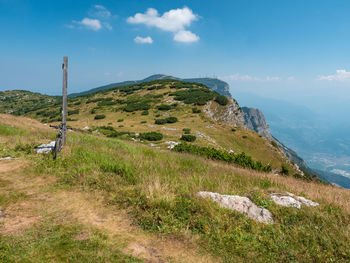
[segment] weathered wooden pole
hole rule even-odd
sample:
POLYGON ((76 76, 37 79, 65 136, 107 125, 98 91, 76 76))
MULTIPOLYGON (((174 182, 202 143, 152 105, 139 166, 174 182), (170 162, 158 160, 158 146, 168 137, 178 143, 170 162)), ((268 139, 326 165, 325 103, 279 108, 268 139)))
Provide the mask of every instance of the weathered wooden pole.
POLYGON ((66 125, 67 113, 67 75, 68 61, 68 57, 64 55, 62 67, 63 71, 63 84, 62 97, 63 101, 62 110, 62 120, 63 144, 64 146, 66 143, 66 133, 67 129, 66 125))

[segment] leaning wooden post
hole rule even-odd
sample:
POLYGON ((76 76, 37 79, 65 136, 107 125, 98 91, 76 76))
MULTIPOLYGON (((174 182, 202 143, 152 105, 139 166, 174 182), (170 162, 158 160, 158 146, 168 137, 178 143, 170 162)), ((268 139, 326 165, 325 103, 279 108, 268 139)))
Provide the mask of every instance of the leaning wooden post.
POLYGON ((63 145, 67 144, 66 143, 66 133, 67 129, 66 125, 67 111, 67 73, 68 61, 68 57, 64 55, 62 67, 63 71, 63 84, 62 97, 63 101, 62 110, 62 127, 63 135, 62 133, 63 139, 63 145))

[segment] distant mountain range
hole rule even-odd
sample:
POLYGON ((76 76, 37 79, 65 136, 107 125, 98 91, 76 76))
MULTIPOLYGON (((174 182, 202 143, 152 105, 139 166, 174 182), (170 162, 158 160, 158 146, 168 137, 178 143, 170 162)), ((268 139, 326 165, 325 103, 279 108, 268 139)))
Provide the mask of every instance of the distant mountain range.
POLYGON ((160 74, 156 74, 141 80, 131 81, 126 81, 115 83, 113 83, 95 88, 85 91, 78 93, 73 93, 68 96, 73 97, 75 97, 83 95, 85 95, 97 92, 102 90, 106 90, 117 87, 124 86, 141 83, 155 80, 168 79, 173 79, 180 80, 188 82, 194 82, 198 83, 203 84, 210 88, 211 90, 216 91, 221 94, 228 97, 232 97, 229 91, 229 85, 225 82, 221 80, 214 78, 194 78, 182 79, 174 77, 169 75, 160 74))

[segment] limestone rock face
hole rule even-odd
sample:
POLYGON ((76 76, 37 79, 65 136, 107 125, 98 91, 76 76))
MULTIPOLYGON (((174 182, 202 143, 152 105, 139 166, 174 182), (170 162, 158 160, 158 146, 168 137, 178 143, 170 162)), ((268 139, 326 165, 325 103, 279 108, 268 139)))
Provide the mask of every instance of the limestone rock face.
POLYGON ((233 195, 222 195, 217 193, 201 191, 196 194, 199 196, 205 198, 211 198, 214 202, 218 203, 220 207, 228 208, 228 209, 237 211, 244 214, 255 221, 267 224, 272 224, 273 222, 272 214, 267 209, 256 206, 249 198, 233 195))
POLYGON ((272 137, 270 133, 270 129, 266 121, 264 114, 258 109, 250 108, 246 107, 242 107, 243 116, 245 121, 245 124, 248 129, 252 130, 265 137, 271 140, 272 140, 272 137))
POLYGON ((299 209, 300 209, 302 205, 314 207, 320 205, 317 203, 312 201, 301 196, 297 196, 291 193, 286 192, 288 193, 286 194, 274 193, 270 195, 271 198, 276 204, 287 207, 295 207, 299 209))
POLYGON ((218 104, 212 101, 208 102, 205 106, 204 108, 204 112, 213 120, 218 122, 222 122, 226 123, 235 127, 245 127, 245 122, 243 116, 243 114, 236 100, 229 98, 229 103, 225 106, 218 106, 218 104))

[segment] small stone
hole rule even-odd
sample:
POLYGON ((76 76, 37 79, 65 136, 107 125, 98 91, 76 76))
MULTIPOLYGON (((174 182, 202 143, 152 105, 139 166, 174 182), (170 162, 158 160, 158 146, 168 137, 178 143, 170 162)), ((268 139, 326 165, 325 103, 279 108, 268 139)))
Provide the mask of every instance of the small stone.
POLYGON ((55 145, 55 141, 52 141, 48 144, 43 144, 35 148, 34 151, 39 154, 45 154, 49 153, 54 149, 55 145))
POLYGON ((298 209, 302 208, 301 207, 301 203, 297 200, 290 196, 288 196, 274 193, 276 194, 270 194, 271 199, 278 205, 286 207, 294 207, 298 209))

